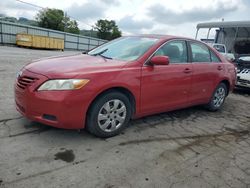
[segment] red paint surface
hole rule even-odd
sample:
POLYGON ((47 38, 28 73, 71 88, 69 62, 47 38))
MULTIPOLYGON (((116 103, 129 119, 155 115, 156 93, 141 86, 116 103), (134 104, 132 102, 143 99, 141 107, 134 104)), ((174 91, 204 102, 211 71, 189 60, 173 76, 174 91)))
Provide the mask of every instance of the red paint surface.
POLYGON ((156 37, 160 39, 158 43, 152 47, 141 57, 137 61, 129 62, 105 59, 99 56, 94 57, 86 55, 81 55, 46 59, 35 62, 28 65, 24 68, 21 77, 28 77, 35 78, 35 81, 24 89, 18 87, 17 82, 15 85, 15 97, 17 110, 23 115, 32 120, 56 127, 70 129, 79 129, 85 127, 86 114, 90 104, 94 101, 97 96, 106 90, 119 87, 127 89, 134 96, 136 109, 135 110, 134 118, 161 112, 178 109, 190 106, 208 103, 216 87, 220 82, 225 81, 229 83, 230 90, 234 89, 235 77, 235 70, 234 65, 221 56, 214 50, 209 47, 207 47, 215 52, 223 62, 201 63, 192 63, 161 65, 145 65, 145 63, 155 50, 164 43, 169 40, 175 39, 177 37, 165 36, 155 36, 153 35, 149 37, 156 37), (38 87, 47 80, 52 79, 66 79, 69 78, 75 78, 90 79, 89 83, 79 90, 65 91, 37 91, 38 87), (45 114, 53 115, 57 117, 56 121, 45 120, 41 117, 45 114))

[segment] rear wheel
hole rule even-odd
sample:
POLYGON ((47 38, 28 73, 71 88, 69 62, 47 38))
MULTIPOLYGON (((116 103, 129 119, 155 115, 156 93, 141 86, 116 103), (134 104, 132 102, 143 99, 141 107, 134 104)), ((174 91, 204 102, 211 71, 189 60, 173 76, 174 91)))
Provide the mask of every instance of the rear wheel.
POLYGON ((220 83, 217 87, 213 94, 212 98, 211 99, 207 106, 207 108, 211 111, 215 111, 219 110, 222 106, 225 100, 227 94, 227 90, 228 90, 225 84, 224 83, 220 83))
POLYGON ((131 105, 129 99, 123 94, 119 92, 109 92, 96 99, 92 105, 88 113, 87 120, 87 127, 88 131, 96 136, 101 137, 111 137, 116 135, 120 133, 127 125, 131 117, 131 105))

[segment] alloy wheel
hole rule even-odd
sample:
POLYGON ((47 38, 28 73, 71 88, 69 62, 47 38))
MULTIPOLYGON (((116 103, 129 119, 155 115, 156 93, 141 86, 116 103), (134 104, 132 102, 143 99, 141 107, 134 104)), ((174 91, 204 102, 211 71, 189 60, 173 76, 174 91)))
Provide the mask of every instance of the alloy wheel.
POLYGON ((127 113, 127 110, 125 105, 121 100, 117 99, 113 99, 105 103, 101 108, 98 114, 97 121, 98 119, 98 125, 103 131, 108 132, 112 132, 118 129, 125 121, 127 113))
POLYGON ((214 105, 217 109, 219 107, 223 104, 226 94, 226 92, 224 88, 223 87, 219 87, 216 91, 214 95, 213 101, 214 105))

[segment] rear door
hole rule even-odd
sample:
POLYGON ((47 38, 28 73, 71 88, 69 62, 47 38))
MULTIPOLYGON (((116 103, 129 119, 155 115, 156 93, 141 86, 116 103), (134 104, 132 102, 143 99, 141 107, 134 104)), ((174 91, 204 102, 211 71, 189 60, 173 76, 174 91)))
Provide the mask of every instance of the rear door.
POLYGON ((175 109, 181 107, 186 106, 188 102, 188 97, 190 90, 191 84, 192 68, 192 64, 188 60, 187 45, 186 41, 182 40, 174 40, 166 43, 155 52, 154 56, 163 55, 168 56, 170 60, 170 65, 145 65, 142 67, 141 94, 141 106, 142 112, 149 113, 162 111, 170 109, 175 109))
POLYGON ((202 43, 198 42, 190 41, 189 44, 191 56, 193 67, 193 74, 191 87, 190 98, 190 102, 196 104, 203 103, 207 103, 209 100, 219 81, 222 76, 223 76, 224 72, 224 67, 222 62, 221 61, 214 52, 205 45, 202 43))

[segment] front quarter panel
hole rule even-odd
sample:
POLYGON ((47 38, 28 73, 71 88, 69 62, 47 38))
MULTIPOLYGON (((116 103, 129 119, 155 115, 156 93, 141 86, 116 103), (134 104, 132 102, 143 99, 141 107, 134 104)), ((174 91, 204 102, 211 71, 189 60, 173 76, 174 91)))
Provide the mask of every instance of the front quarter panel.
POLYGON ((130 67, 108 71, 101 72, 95 73, 90 73, 92 74, 81 76, 90 80, 88 84, 83 88, 82 89, 82 93, 83 97, 87 97, 87 102, 86 107, 83 113, 86 114, 88 109, 91 104, 96 98, 97 96, 106 91, 112 88, 115 88, 120 87, 128 90, 131 92, 135 99, 136 104, 136 111, 139 111, 140 106, 139 102, 140 92, 140 74, 141 70, 139 66, 138 67, 128 68, 130 67), (85 96, 84 93, 88 93, 88 96, 85 96))

